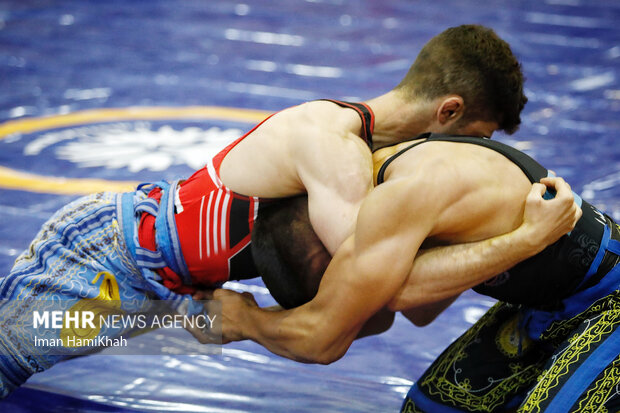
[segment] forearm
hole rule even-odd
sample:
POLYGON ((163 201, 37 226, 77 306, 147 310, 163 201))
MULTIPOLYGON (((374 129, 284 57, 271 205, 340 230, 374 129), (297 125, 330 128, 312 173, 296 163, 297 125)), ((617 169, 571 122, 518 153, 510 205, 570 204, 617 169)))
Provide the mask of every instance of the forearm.
POLYGON ((486 240, 472 243, 455 245, 422 250, 418 253, 408 278, 394 298, 389 304, 389 308, 394 311, 398 311, 419 306, 453 297, 474 286, 510 269, 518 263, 536 254, 544 247, 535 242, 530 242, 527 232, 518 229, 513 232, 486 240))
POLYGON ((367 197, 359 213, 357 231, 340 246, 324 274, 316 296, 309 302, 299 307, 284 311, 267 311, 257 308, 255 302, 249 302, 238 294, 224 290, 215 290, 214 299, 222 299, 223 341, 250 339, 262 345, 272 352, 297 361, 328 364, 343 356, 368 319, 385 307, 406 279, 419 246, 429 233, 437 213, 443 206, 431 197, 427 202, 420 201, 415 211, 405 207, 411 204, 410 193, 421 188, 400 180, 397 184, 380 186, 367 197))
POLYGON ((360 328, 350 329, 334 334, 330 331, 329 323, 321 321, 316 317, 304 311, 304 315, 298 312, 303 310, 297 309, 281 311, 268 311, 258 308, 248 312, 247 319, 244 325, 244 337, 253 341, 263 346, 273 353, 292 360, 305 363, 329 364, 343 356, 357 334, 360 328), (335 340, 330 340, 329 337, 335 337, 335 340))
POLYGON ((293 326, 289 326, 286 321, 286 317, 287 311, 271 311, 264 309, 257 308, 248 312, 247 317, 247 321, 243 329, 243 336, 262 345, 270 351, 281 356, 300 362, 308 362, 309 358, 305 331, 309 331, 309 328, 304 329, 302 325, 293 326))

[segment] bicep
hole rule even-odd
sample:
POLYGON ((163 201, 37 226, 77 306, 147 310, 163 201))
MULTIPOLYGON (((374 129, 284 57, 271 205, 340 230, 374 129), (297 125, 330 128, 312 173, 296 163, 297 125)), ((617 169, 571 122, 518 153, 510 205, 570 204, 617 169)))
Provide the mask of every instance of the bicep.
POLYGON ((316 185, 308 187, 308 211, 311 225, 317 235, 330 254, 334 255, 337 250, 349 236, 353 234, 355 228, 355 224, 361 203, 366 192, 360 188, 360 194, 352 199, 344 199, 340 196, 335 188, 331 188, 321 185, 316 185))
POLYGON ((322 122, 313 121, 304 128, 305 132, 294 139, 291 148, 291 157, 294 161, 300 183, 305 189, 308 195, 309 211, 310 220, 315 231, 332 256, 339 246, 353 233, 358 212, 361 204, 373 187, 372 174, 372 157, 370 151, 360 139, 346 134, 342 131, 336 132, 322 122))

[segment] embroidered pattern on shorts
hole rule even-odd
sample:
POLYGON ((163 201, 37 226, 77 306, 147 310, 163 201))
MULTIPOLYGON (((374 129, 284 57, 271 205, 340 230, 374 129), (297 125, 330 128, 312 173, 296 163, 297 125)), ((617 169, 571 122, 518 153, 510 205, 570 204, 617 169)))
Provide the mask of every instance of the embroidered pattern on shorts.
POLYGON ((536 412, 542 412, 542 403, 549 399, 550 395, 554 389, 558 387, 562 378, 571 373, 571 368, 574 364, 579 362, 582 357, 586 357, 592 350, 593 345, 602 341, 604 337, 612 333, 617 325, 620 323, 620 318, 617 311, 607 311, 602 314, 589 320, 586 329, 581 333, 570 338, 567 347, 556 354, 558 354, 551 367, 543 372, 539 378, 536 385, 530 393, 519 411, 536 412))
POLYGON ((410 398, 406 398, 406 401, 401 410, 401 413, 424 413, 424 412, 416 407, 414 402, 410 398))
POLYGON ((613 397, 620 398, 620 355, 612 365, 607 368, 603 373, 603 377, 596 381, 593 387, 588 390, 583 398, 579 403, 575 412, 584 413, 613 413, 603 406, 613 397))
POLYGON ((492 377, 488 378, 489 385, 483 389, 473 389, 469 378, 460 379, 456 378, 460 370, 456 365, 457 362, 468 357, 467 348, 472 344, 477 342, 480 331, 484 326, 495 322, 497 313, 508 304, 498 303, 493 307, 473 326, 464 334, 448 352, 440 356, 439 362, 434 365, 420 384, 428 394, 439 398, 441 402, 449 406, 467 407, 468 411, 477 411, 486 412, 491 411, 505 403, 539 374, 541 369, 536 363, 525 366, 515 363, 508 364, 511 374, 505 377, 496 378, 492 377))

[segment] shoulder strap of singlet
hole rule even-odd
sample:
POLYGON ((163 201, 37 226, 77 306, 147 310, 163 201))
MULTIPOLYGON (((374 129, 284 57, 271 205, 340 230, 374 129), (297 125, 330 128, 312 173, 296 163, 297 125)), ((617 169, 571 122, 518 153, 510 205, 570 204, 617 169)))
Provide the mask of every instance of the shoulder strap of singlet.
POLYGON ((377 175, 377 185, 384 183, 384 176, 386 171, 388 167, 394 160, 407 151, 418 145, 423 143, 427 141, 427 139, 432 135, 429 133, 425 133, 409 140, 413 141, 417 140, 421 140, 410 145, 401 150, 390 157, 382 164, 377 175))
POLYGON ((338 105, 346 108, 350 108, 356 111, 359 115, 362 121, 362 138, 372 150, 372 136, 374 128, 374 114, 369 106, 363 103, 354 103, 335 100, 329 99, 319 99, 321 100, 328 101, 338 105))
POLYGON ((442 141, 451 142, 468 143, 486 147, 501 154, 510 160, 519 167, 532 183, 538 182, 543 178, 548 176, 548 170, 533 159, 522 152, 498 141, 494 141, 487 138, 464 136, 460 136, 425 133, 411 140, 417 140, 422 139, 422 141, 414 143, 393 155, 382 165, 379 171, 377 179, 377 184, 383 183, 385 171, 391 162, 410 149, 420 144, 431 141, 442 141))
POLYGON ((532 183, 537 182, 548 176, 548 170, 532 158, 524 153, 510 146, 498 141, 485 138, 466 136, 454 136, 438 134, 431 134, 427 141, 443 141, 468 143, 486 147, 501 154, 510 160, 519 167, 532 183))

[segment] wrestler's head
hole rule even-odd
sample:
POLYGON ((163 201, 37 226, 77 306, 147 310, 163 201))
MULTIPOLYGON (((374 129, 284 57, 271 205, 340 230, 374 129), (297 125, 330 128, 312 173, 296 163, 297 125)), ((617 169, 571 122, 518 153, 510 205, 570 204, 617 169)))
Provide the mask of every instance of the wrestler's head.
POLYGON ((331 257, 313 230, 309 219, 307 195, 279 200, 269 204, 264 208, 260 209, 252 231, 252 252, 255 265, 265 284, 276 301, 284 308, 291 308, 299 306, 309 301, 315 296, 323 274, 329 263, 331 257))
POLYGON ((455 134, 472 134, 471 122, 487 122, 476 130, 502 130, 509 134, 514 133, 520 125, 520 114, 527 100, 523 92, 524 79, 519 62, 513 54, 509 45, 491 29, 476 25, 464 25, 448 29, 431 39, 423 48, 402 81, 394 90, 401 93, 406 100, 421 99, 440 104, 437 114, 441 121, 445 121, 452 117, 456 121, 448 123, 449 129, 432 131, 455 134), (442 115, 449 118, 441 119, 442 115))

